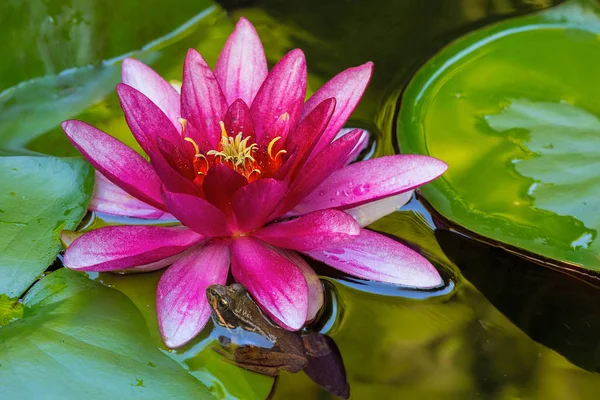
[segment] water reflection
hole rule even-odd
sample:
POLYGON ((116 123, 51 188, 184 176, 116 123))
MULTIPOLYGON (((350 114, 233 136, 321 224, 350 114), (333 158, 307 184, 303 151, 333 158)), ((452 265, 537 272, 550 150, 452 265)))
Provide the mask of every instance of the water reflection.
POLYGON ((592 371, 600 372, 600 312, 597 305, 600 304, 600 289, 588 282, 536 264, 496 247, 492 247, 473 240, 454 232, 443 230, 436 230, 436 237, 447 256, 457 264, 464 276, 481 291, 493 305, 533 339, 557 351, 579 366, 592 371))
POLYGON ((212 312, 212 319, 215 325, 226 330, 217 336, 220 346, 211 348, 222 356, 222 360, 259 374, 276 377, 283 371, 295 373, 302 371, 315 382, 333 395, 344 398, 349 398, 349 389, 344 365, 340 352, 333 339, 321 333, 308 331, 303 333, 289 331, 274 324, 261 310, 248 293, 245 287, 237 282, 229 286, 213 285, 208 287, 206 293, 212 312))

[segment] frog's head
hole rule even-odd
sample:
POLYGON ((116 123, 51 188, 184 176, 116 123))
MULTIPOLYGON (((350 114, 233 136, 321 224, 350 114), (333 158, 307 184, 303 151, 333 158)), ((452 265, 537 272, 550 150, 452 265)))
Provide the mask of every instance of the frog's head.
POLYGON ((240 315, 243 311, 245 300, 248 298, 246 288, 241 284, 235 283, 229 286, 219 285, 212 285, 206 288, 206 292, 207 298, 213 312, 213 318, 214 322, 221 326, 231 329, 238 327, 240 322, 240 315))

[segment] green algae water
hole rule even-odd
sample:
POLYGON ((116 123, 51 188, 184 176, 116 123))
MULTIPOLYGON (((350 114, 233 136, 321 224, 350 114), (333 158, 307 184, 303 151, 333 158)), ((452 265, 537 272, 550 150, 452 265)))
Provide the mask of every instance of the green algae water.
MULTIPOLYGON (((553 1, 485 0, 363 1, 234 1, 217 4, 178 0, 176 6, 153 2, 108 11, 103 2, 91 2, 84 7, 59 0, 34 3, 26 10, 12 3, 3 4, 4 33, 11 43, 19 36, 36 38, 23 43, 24 52, 7 46, 10 56, 0 78, 0 147, 22 147, 45 154, 77 156, 57 125, 67 117, 85 120, 139 150, 126 126, 113 89, 119 79, 120 59, 132 55, 146 62, 168 79, 181 80, 181 63, 188 47, 197 48, 212 66, 237 17, 244 15, 256 26, 271 64, 292 48, 299 47, 306 53, 309 70, 309 94, 341 70, 373 60, 376 69, 371 85, 348 125, 370 130, 373 143, 363 158, 398 153, 396 122, 404 89, 419 67, 455 38, 488 24, 556 5, 553 1), (38 21, 42 31, 20 31, 13 27, 29 17, 38 21), (57 115, 56 102, 62 104, 57 115)), ((411 290, 352 278, 319 263, 312 263, 328 290, 324 313, 310 328, 331 336, 338 346, 345 364, 352 399, 595 399, 600 391, 600 282, 593 278, 569 275, 566 270, 548 268, 496 246, 485 244, 453 229, 446 220, 427 210, 416 195, 404 208, 368 226, 406 244, 428 258, 442 274, 444 286, 435 290, 411 290)), ((27 366, 36 361, 39 373, 60 380, 50 373, 42 353, 13 351, 32 332, 45 332, 46 350, 54 345, 75 378, 83 355, 72 348, 94 351, 80 343, 95 341, 94 332, 85 330, 87 318, 98 314, 116 333, 125 319, 124 334, 100 338, 116 344, 93 364, 110 372, 113 358, 125 363, 134 375, 123 378, 129 391, 109 394, 124 398, 191 398, 211 395, 221 398, 258 399, 324 399, 333 397, 303 374, 282 373, 276 380, 241 369, 223 361, 213 349, 226 331, 209 323, 200 335, 181 349, 167 350, 161 342, 155 312, 156 284, 162 272, 129 275, 91 274, 84 280, 54 264, 51 283, 25 295, 16 309, 11 298, 11 322, 0 330, 0 397, 8 398, 27 384, 27 398, 39 398, 60 388, 26 376, 26 366, 9 385, 2 380, 9 365, 27 366), (64 347, 59 333, 70 329, 82 334, 72 347, 64 347), (128 340, 153 347, 147 355, 140 346, 130 347, 128 340), (13 350, 2 348, 9 338, 13 350)), ((81 226, 87 229, 126 221, 90 214, 81 226)), ((84 381, 99 393, 105 384, 100 377, 84 381)), ((444 148, 449 161, 461 157, 460 149, 444 148)), ((560 63, 560 53, 547 61, 560 63)), ((428 122, 443 125, 444 119, 428 122)))

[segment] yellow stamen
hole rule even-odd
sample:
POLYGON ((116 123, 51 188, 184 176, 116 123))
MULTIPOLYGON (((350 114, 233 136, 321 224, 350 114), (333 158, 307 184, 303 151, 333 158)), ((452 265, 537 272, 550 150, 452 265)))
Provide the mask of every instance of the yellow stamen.
MULTIPOLYGON (((191 143, 193 146, 195 150, 196 156, 197 158, 200 154, 201 156, 199 148, 195 141, 192 138, 186 137, 185 136, 184 140, 191 143)), ((183 124, 182 125, 183 127, 183 124)))
POLYGON ((273 147, 276 142, 282 138, 279 136, 270 141, 270 142, 268 146, 267 152, 270 158, 273 159, 272 152, 273 147))
POLYGON ((183 118, 178 118, 178 122, 179 122, 182 128, 182 136, 185 131, 188 123, 187 119, 183 118))
MULTIPOLYGON (((246 170, 246 162, 256 162, 252 154, 259 146, 255 143, 248 145, 250 137, 242 138, 243 133, 239 132, 235 137, 222 136, 220 141, 221 151, 213 150, 208 151, 206 155, 212 155, 218 158, 220 162, 230 162, 236 168, 240 167, 246 170)), ((224 132, 224 124, 222 126, 224 132)))
POLYGON ((222 138, 227 138, 228 136, 225 126, 223 121, 219 121, 219 124, 221 128, 221 132, 222 138))
POLYGON ((274 160, 275 160, 281 155, 283 155, 287 153, 287 151, 282 149, 283 150, 281 150, 277 153, 273 159, 274 160))

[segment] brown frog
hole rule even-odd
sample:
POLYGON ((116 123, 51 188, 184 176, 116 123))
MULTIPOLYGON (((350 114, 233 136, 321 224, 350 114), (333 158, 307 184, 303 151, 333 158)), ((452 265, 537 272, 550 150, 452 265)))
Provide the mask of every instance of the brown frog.
POLYGON ((349 391, 344 365, 337 347, 331 338, 319 333, 311 333, 304 335, 281 328, 269 320, 250 296, 243 285, 236 283, 229 286, 217 285, 209 286, 206 291, 207 297, 212 310, 213 321, 218 325, 227 328, 233 335, 245 332, 252 332, 267 340, 267 346, 249 344, 232 346, 223 336, 218 339, 225 350, 214 349, 228 361, 246 369, 269 376, 277 376, 281 370, 294 373, 302 370, 314 381, 333 394, 348 399, 349 391))

